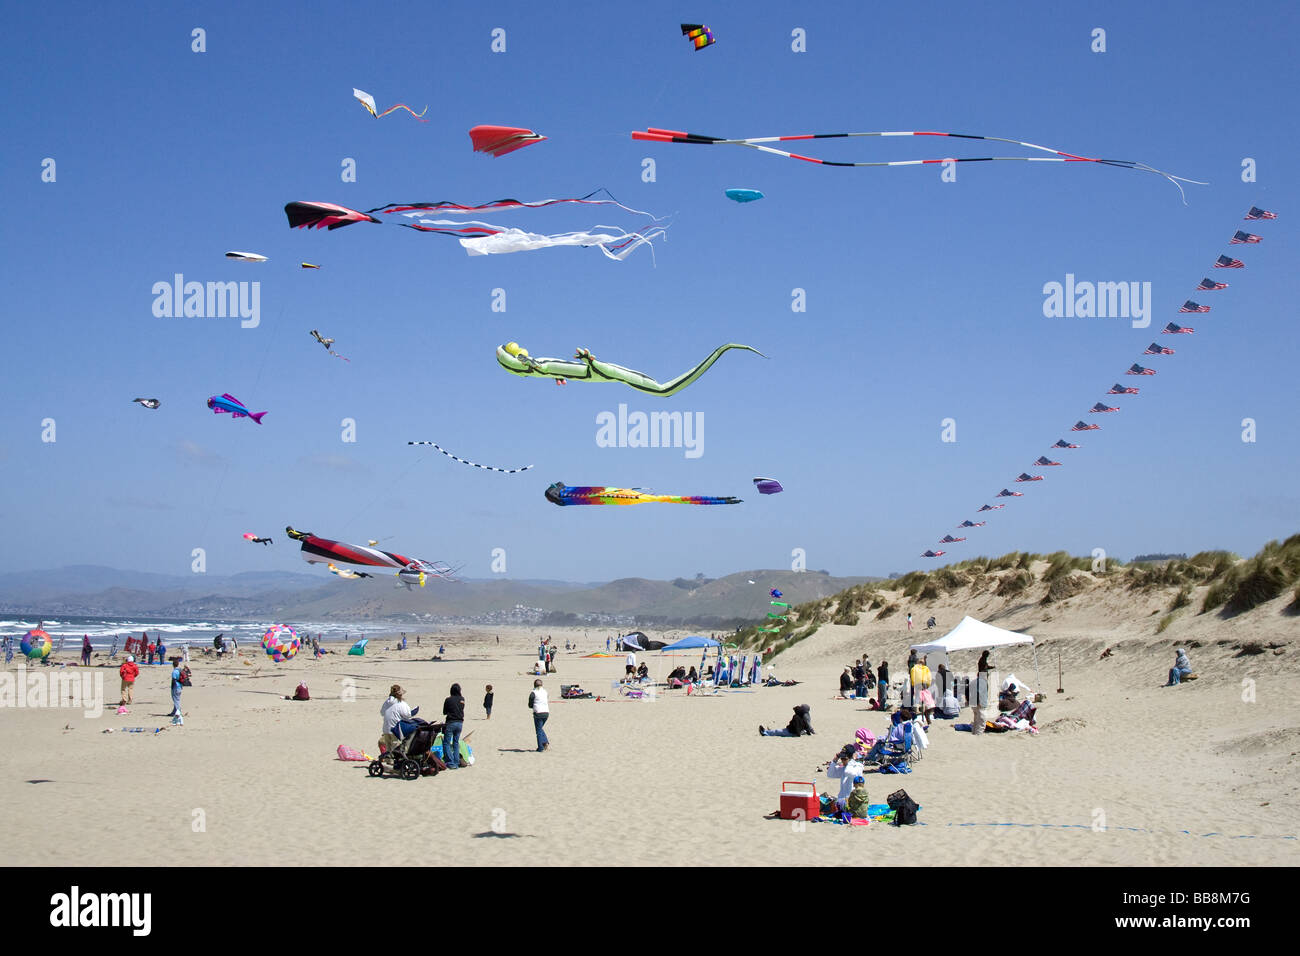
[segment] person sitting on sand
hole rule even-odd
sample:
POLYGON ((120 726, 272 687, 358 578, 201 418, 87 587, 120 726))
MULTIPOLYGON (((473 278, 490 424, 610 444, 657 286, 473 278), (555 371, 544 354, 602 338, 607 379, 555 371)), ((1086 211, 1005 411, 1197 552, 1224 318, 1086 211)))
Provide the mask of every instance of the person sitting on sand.
POLYGON ((1015 683, 1011 683, 999 693, 998 709, 1000 713, 1006 713, 1014 710, 1019 706, 1020 702, 1018 698, 1019 688, 1015 683))
POLYGON ((839 692, 841 697, 848 697, 853 687, 853 680, 851 667, 846 666, 839 680, 839 692))
POLYGON ((804 735, 811 735, 815 734, 810 721, 810 705, 802 704, 793 707, 794 715, 784 729, 766 729, 764 725, 760 725, 760 736, 798 737, 804 735))
POLYGON ((853 790, 855 779, 861 779, 865 768, 856 758, 854 745, 846 745, 826 768, 826 774, 829 779, 838 779, 840 783, 839 793, 836 799, 837 809, 843 813, 846 809, 847 801, 853 790))
POLYGON ((411 709, 404 699, 405 690, 399 685, 395 683, 390 689, 390 695, 381 706, 381 715, 383 719, 382 734, 391 734, 399 738, 403 738, 414 732, 418 725, 413 719, 420 708, 411 709))
POLYGON ((637 669, 637 676, 639 680, 644 681, 649 680, 649 672, 648 665, 644 662, 642 662, 637 669))
POLYGON ((866 789, 864 776, 858 775, 853 778, 853 788, 846 801, 846 810, 854 819, 867 819, 869 815, 869 799, 866 789))
POLYGON ((1192 673, 1189 659, 1184 648, 1180 647, 1175 650, 1176 658, 1174 666, 1170 670, 1167 684, 1163 686, 1177 686, 1192 673))
POLYGON ((863 759, 863 763, 878 763, 880 755, 887 749, 895 745, 901 746, 905 739, 905 725, 913 719, 913 713, 908 707, 903 707, 897 714, 886 737, 878 739, 871 747, 863 759))

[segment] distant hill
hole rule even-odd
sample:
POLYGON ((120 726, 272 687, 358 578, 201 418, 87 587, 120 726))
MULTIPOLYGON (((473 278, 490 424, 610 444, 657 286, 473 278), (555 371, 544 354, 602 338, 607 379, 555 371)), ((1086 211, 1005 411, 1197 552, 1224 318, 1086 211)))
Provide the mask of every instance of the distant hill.
POLYGON ((678 579, 666 582, 632 577, 601 583, 498 579, 449 581, 431 578, 424 588, 404 589, 387 573, 360 582, 293 572, 251 572, 228 576, 169 576, 91 566, 74 566, 51 570, 0 575, 0 613, 111 617, 136 616, 175 619, 334 619, 344 621, 404 619, 466 623, 536 623, 553 616, 575 615, 575 621, 724 628, 750 622, 767 611, 768 588, 778 587, 795 603, 816 600, 870 580, 864 577, 832 577, 826 573, 761 570, 740 572, 717 579, 678 579))

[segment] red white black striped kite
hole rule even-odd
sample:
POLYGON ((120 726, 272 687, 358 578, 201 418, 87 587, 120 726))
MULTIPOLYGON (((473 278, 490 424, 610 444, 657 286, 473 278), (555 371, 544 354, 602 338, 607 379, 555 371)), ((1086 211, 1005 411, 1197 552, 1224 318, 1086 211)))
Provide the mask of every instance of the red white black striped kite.
POLYGON ((822 165, 845 167, 909 166, 958 162, 1015 161, 1075 163, 1092 163, 1151 172, 1170 180, 1183 195, 1182 183, 1206 184, 1173 175, 1140 162, 1087 157, 1044 146, 1002 137, 934 131, 884 131, 756 137, 729 139, 660 128, 650 127, 643 131, 633 131, 631 136, 633 140, 704 145, 739 145, 771 154, 822 165), (891 161, 855 162, 835 161, 812 157, 783 150, 764 144, 807 140, 873 137, 900 137, 904 136, 924 136, 1006 143, 1050 154, 1046 156, 1016 156, 954 157, 891 161))
POLYGON ((1244 218, 1244 220, 1250 221, 1267 220, 1273 220, 1277 219, 1277 215, 1271 212, 1252 206, 1244 218))

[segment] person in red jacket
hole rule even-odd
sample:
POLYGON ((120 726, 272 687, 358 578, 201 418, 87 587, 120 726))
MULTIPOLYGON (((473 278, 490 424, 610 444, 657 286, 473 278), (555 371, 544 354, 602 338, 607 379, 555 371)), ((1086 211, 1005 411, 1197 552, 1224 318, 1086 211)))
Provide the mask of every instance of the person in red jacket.
POLYGON ((126 660, 119 669, 119 673, 121 680, 121 692, 120 707, 132 703, 134 683, 139 674, 139 667, 135 662, 134 655, 127 655, 126 660))

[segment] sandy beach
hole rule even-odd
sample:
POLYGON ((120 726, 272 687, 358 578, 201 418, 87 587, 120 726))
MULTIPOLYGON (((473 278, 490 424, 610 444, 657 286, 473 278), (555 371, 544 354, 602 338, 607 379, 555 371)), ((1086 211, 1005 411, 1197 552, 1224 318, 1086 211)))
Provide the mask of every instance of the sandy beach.
MULTIPOLYGON (((1235 866, 1300 863, 1297 769, 1300 722, 1286 686, 1296 678, 1295 621, 1280 599, 1239 620, 1190 615, 1158 638, 1141 596, 1068 602, 1048 613, 1034 604, 1000 612, 998 626, 1031 629, 1038 641, 1038 677, 1030 647, 1000 650, 996 665, 1047 695, 1038 714, 1039 732, 972 737, 936 720, 925 755, 910 776, 866 775, 873 803, 902 787, 921 804, 918 827, 854 827, 764 819, 777 806, 782 780, 829 782, 817 771, 863 725, 880 734, 889 719, 837 694, 837 677, 847 662, 865 652, 900 675, 908 646, 926 635, 907 631, 901 615, 822 629, 775 659, 776 673, 800 686, 737 690, 702 697, 661 690, 653 700, 630 700, 611 690, 624 660, 580 656, 604 648, 604 633, 537 628, 468 629, 395 651, 374 640, 364 658, 337 651, 316 662, 307 653, 278 665, 248 646, 235 661, 193 656, 194 686, 184 691, 185 726, 170 727, 167 668, 144 667, 129 714, 86 717, 80 708, 17 708, 6 713, 8 745, 0 756, 0 800, 31 813, 10 815, 2 826, 9 863, 21 865, 415 865, 449 858, 470 865, 841 865, 921 858, 931 864, 1235 866), (425 716, 436 720, 451 682, 460 682, 468 702, 465 730, 478 761, 471 767, 413 781, 369 778, 364 764, 336 760, 339 743, 376 754, 381 704, 396 681, 425 716), (527 702, 538 637, 577 641, 546 681, 552 697, 551 750, 537 754, 527 702), (782 726, 797 703, 811 704, 815 737, 760 738, 757 725, 782 726), (1199 680, 1176 688, 1162 688, 1175 643, 1188 645, 1199 680), (607 700, 559 700, 561 684, 576 683, 607 700), (1260 655, 1237 656, 1243 640, 1280 643, 1260 655), (486 721, 481 699, 486 683, 495 686, 495 714, 486 721), (310 703, 284 700, 301 680, 312 690, 310 703), (24 820, 59 821, 60 839, 24 820), (1059 651, 1065 692, 1056 693, 1059 651), (440 639, 447 659, 430 661, 440 639)), ((993 609, 970 602, 961 607, 921 603, 911 607, 918 622, 933 613, 946 625, 993 609)), ((643 654, 656 677, 699 658, 643 654)), ((117 703, 117 671, 104 668, 107 703, 117 703)), ((651 634, 670 641, 687 632, 651 634)))

